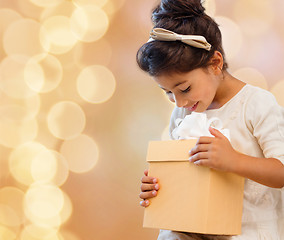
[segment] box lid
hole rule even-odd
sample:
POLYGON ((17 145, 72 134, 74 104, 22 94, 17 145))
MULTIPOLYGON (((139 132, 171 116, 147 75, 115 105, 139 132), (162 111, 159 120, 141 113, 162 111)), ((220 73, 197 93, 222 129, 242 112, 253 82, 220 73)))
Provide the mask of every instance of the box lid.
POLYGON ((186 140, 182 140, 154 141, 150 141, 149 144, 147 155, 147 161, 150 162, 171 161, 188 161, 189 157, 189 150, 193 147, 194 147, 197 141, 197 139, 190 139, 186 140))

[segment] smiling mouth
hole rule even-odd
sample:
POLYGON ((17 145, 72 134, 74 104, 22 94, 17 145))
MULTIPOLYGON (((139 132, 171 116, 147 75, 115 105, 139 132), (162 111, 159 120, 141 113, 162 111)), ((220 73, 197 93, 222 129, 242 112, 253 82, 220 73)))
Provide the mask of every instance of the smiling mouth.
POLYGON ((199 102, 196 102, 193 106, 189 107, 188 106, 189 111, 193 111, 196 110, 197 107, 199 102))

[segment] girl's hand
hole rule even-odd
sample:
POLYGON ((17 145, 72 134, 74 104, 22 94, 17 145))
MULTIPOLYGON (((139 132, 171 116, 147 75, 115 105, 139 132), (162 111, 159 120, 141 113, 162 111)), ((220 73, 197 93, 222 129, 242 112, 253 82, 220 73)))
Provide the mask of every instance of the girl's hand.
POLYGON ((211 134, 216 137, 200 137, 194 148, 192 148, 189 153, 190 155, 189 161, 197 165, 209 167, 221 171, 232 172, 238 159, 240 153, 234 150, 229 141, 221 132, 216 129, 210 127, 209 130, 211 134))
POLYGON ((145 170, 144 173, 145 176, 142 177, 141 182, 142 182, 141 187, 141 192, 139 196, 142 200, 140 203, 140 205, 144 207, 148 207, 150 204, 150 203, 149 199, 154 197, 157 196, 157 192, 159 189, 158 181, 156 178, 148 176, 148 170, 145 170))

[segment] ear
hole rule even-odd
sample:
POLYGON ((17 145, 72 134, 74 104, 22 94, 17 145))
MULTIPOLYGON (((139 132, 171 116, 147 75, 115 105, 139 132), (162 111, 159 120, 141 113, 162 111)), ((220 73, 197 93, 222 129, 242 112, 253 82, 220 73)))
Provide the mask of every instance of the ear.
POLYGON ((222 54, 218 51, 215 51, 213 56, 211 58, 210 62, 210 66, 214 73, 217 75, 222 73, 223 63, 223 58, 222 54))

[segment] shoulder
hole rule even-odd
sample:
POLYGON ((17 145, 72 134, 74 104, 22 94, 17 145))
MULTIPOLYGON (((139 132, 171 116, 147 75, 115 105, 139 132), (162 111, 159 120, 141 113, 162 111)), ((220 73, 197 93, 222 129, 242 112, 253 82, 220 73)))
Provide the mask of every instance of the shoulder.
POLYGON ((270 92, 264 89, 254 86, 250 85, 246 85, 245 90, 247 97, 247 101, 248 103, 261 104, 265 103, 267 104, 271 103, 273 104, 277 104, 277 102, 273 94, 270 92))
POLYGON ((246 91, 246 99, 244 104, 245 106, 245 115, 248 126, 254 127, 258 125, 261 127, 267 127, 266 124, 269 124, 268 119, 270 122, 270 124, 274 124, 276 122, 283 122, 284 108, 280 105, 278 103, 274 95, 270 92, 261 88, 248 85, 246 91))

